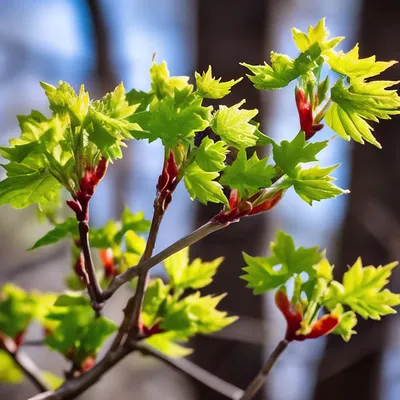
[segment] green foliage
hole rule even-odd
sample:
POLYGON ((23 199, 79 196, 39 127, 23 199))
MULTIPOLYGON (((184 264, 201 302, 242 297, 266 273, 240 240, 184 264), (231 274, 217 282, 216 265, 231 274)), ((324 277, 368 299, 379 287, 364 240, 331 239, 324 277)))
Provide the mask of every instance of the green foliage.
POLYGON ((271 52, 271 66, 266 63, 263 65, 250 65, 246 63, 240 63, 250 70, 255 75, 247 75, 257 89, 264 90, 274 90, 282 88, 288 85, 292 81, 300 76, 308 73, 312 69, 318 67, 318 64, 314 60, 320 56, 320 50, 318 46, 316 46, 306 53, 302 53, 299 57, 293 59, 287 55, 271 52))
POLYGON ((284 140, 279 145, 273 142, 273 156, 277 166, 286 174, 291 178, 295 178, 297 175, 297 171, 296 167, 301 163, 305 163, 318 161, 315 156, 328 145, 328 141, 318 142, 314 143, 306 142, 304 132, 300 131, 297 135, 291 142, 284 140))
POLYGON ((218 296, 202 296, 197 292, 181 297, 185 289, 198 289, 206 286, 211 283, 212 279, 223 259, 219 258, 208 263, 196 258, 192 263, 189 263, 188 249, 184 249, 165 260, 165 266, 170 282, 167 286, 159 279, 153 280, 148 287, 144 299, 141 316, 142 322, 146 328, 158 327, 161 331, 150 336, 146 342, 165 354, 173 356, 181 356, 189 354, 191 350, 176 344, 176 341, 184 342, 197 333, 205 334, 215 332, 234 322, 237 317, 228 317, 226 312, 218 311, 217 307, 224 295, 218 296))
POLYGON ((24 378, 22 371, 18 368, 11 357, 4 351, 0 349, 0 382, 9 383, 13 383, 13 384, 22 382, 24 378))
POLYGON ((227 185, 232 189, 238 189, 241 199, 247 199, 260 190, 258 189, 270 187, 272 183, 271 180, 276 176, 275 168, 271 165, 267 165, 268 157, 260 160, 255 151, 251 158, 247 159, 246 150, 240 150, 237 155, 236 159, 231 166, 227 166, 224 171, 224 173, 220 180, 222 184, 227 185))
POLYGON ((359 45, 357 44, 353 49, 346 53, 333 51, 326 52, 327 61, 332 70, 338 73, 355 79, 359 78, 364 79, 375 76, 380 74, 390 67, 397 63, 397 61, 387 61, 389 62, 376 61, 376 57, 374 56, 362 59, 359 58, 359 45))
POLYGON ((329 39, 329 32, 325 25, 325 18, 323 18, 313 27, 309 26, 307 34, 295 28, 292 28, 293 39, 296 45, 301 52, 305 52, 312 46, 317 43, 320 48, 324 50, 332 49, 338 45, 345 37, 338 37, 329 39))
POLYGON ((288 187, 293 186, 297 194, 306 202, 311 205, 313 201, 320 201, 326 199, 333 198, 349 192, 348 190, 344 190, 333 184, 334 178, 328 175, 339 166, 335 165, 330 167, 324 168, 317 166, 312 167, 308 169, 304 169, 298 168, 296 172, 297 174, 295 178, 289 178, 284 181, 283 184, 288 187))
POLYGON ((350 307, 352 311, 358 314, 365 319, 369 318, 379 320, 381 316, 396 313, 392 307, 400 304, 400 295, 394 294, 387 289, 382 290, 387 284, 392 271, 399 263, 393 262, 384 266, 380 266, 376 267, 372 266, 363 267, 361 258, 358 258, 354 264, 344 275, 342 284, 336 281, 332 281, 327 292, 324 297, 324 305, 331 310, 338 304, 350 307))
POLYGON ((195 160, 199 167, 203 170, 207 172, 219 172, 225 168, 225 162, 227 150, 227 145, 222 141, 215 142, 211 139, 209 137, 205 137, 202 141, 195 155, 195 160))
POLYGON ((20 335, 24 333, 32 320, 34 319, 44 326, 47 326, 45 317, 55 300, 55 295, 51 293, 40 293, 35 291, 28 293, 19 287, 12 284, 7 284, 2 287, 0 294, 0 335, 3 334, 12 339, 16 339, 20 335))
POLYGON ((151 142, 161 138, 164 147, 171 148, 178 146, 180 142, 190 142, 194 137, 196 132, 202 131, 207 128, 211 119, 211 107, 202 107, 202 99, 195 96, 192 92, 191 86, 180 91, 177 88, 173 96, 165 96, 160 100, 151 105, 150 109, 133 115, 130 120, 137 123, 142 127, 141 138, 147 139, 151 142))
POLYGON ((174 290, 178 290, 190 288, 195 289, 199 289, 208 285, 212 282, 212 279, 223 260, 222 256, 210 262, 203 262, 198 258, 194 260, 190 265, 189 262, 189 249, 185 248, 167 259, 164 262, 165 267, 170 280, 170 285, 174 290))
POLYGON ((63 379, 62 379, 56 375, 48 371, 43 371, 42 374, 42 378, 46 383, 51 390, 55 390, 59 388, 63 383, 64 382, 63 379))
POLYGON ((331 97, 333 104, 326 114, 325 119, 328 125, 340 136, 347 140, 351 138, 360 143, 364 143, 364 140, 375 145, 376 147, 381 148, 380 144, 376 140, 371 132, 373 128, 364 120, 370 120, 378 122, 378 118, 383 119, 390 119, 391 115, 399 114, 400 98, 395 90, 385 90, 389 87, 397 83, 392 81, 381 81, 363 82, 363 80, 354 80, 349 87, 345 87, 342 79, 339 79, 331 91, 331 97))
POLYGON ((73 361, 80 366, 86 358, 90 356, 95 356, 103 344, 113 332, 117 329, 117 325, 110 320, 104 317, 100 317, 96 318, 95 314, 87 298, 77 294, 66 294, 60 296, 55 303, 53 309, 46 317, 50 320, 55 321, 56 325, 52 334, 46 337, 45 342, 49 348, 62 354, 73 361))
POLYGON ((276 241, 271 243, 270 247, 272 255, 268 257, 253 257, 243 252, 243 256, 247 266, 242 269, 247 273, 241 276, 247 283, 247 287, 252 288, 255 294, 261 294, 273 289, 275 289, 286 283, 288 280, 296 275, 306 272, 310 277, 314 277, 316 273, 313 267, 316 264, 322 259, 322 253, 318 251, 318 247, 308 248, 301 247, 296 249, 293 239, 282 231, 278 231, 276 241))
POLYGON ((14 339, 20 334, 24 332, 35 315, 35 303, 31 297, 23 289, 11 284, 7 284, 2 287, 0 301, 0 332, 13 339, 14 339))
POLYGON ((215 99, 220 99, 224 97, 230 93, 232 87, 239 82, 244 78, 240 78, 236 80, 232 80, 225 82, 220 82, 222 78, 216 79, 212 76, 212 69, 210 65, 208 70, 201 75, 195 71, 195 76, 198 95, 204 98, 215 99))
MULTIPOLYGON (((259 110, 241 109, 246 100, 234 105, 203 106, 204 99, 222 99, 242 78, 225 82, 213 77, 211 65, 203 74, 195 73, 196 90, 185 76, 170 76, 166 62, 152 64, 150 71, 151 89, 146 92, 133 89, 127 92, 122 83, 99 100, 91 100, 82 85, 78 94, 68 83, 60 81, 57 87, 41 82, 53 114, 48 118, 36 110, 18 118, 21 134, 0 150, 0 155, 9 162, 3 165, 7 177, 0 182, 0 203, 23 209, 35 203, 55 226, 34 244, 30 250, 71 238, 74 273, 66 279, 71 288, 88 292, 49 293, 27 292, 13 285, 5 285, 0 292, 0 337, 7 337, 18 345, 32 320, 38 322, 46 332, 45 344, 52 350, 57 351, 79 368, 94 357, 117 327, 115 323, 95 312, 91 286, 85 287, 85 269, 77 222, 85 219, 89 201, 109 164, 123 156, 122 149, 132 139, 153 141, 160 140, 164 147, 163 167, 157 186, 156 203, 166 207, 177 184, 183 180, 191 199, 220 204, 223 209, 211 221, 236 222, 251 210, 251 215, 271 209, 291 186, 307 204, 335 197, 348 192, 334 185, 331 175, 337 165, 325 168, 316 165, 305 167, 306 163, 317 162, 317 155, 328 145, 328 141, 309 142, 322 127, 322 119, 341 137, 362 143, 366 141, 380 147, 367 120, 377 122, 400 113, 400 100, 396 90, 389 89, 398 82, 370 80, 393 65, 394 61, 381 62, 372 57, 360 59, 358 45, 346 53, 334 50, 343 37, 330 38, 323 19, 305 33, 293 27, 293 39, 300 52, 295 58, 272 51, 270 64, 254 65, 241 63, 252 73, 248 76, 258 90, 281 89, 297 79, 295 99, 300 121, 300 132, 291 140, 284 140, 279 144, 260 131, 260 124, 254 120, 259 110), (55 206, 62 198, 62 188, 71 195, 67 203, 77 216, 59 222, 55 206), (259 159, 251 147, 272 145, 273 165, 265 158, 259 159), (324 65, 340 75, 332 87, 328 78, 323 76, 324 65), (233 162, 225 160, 232 146, 238 154, 233 162), (214 140, 207 135, 209 127, 220 137, 214 140), (229 202, 222 187, 231 192, 229 202)), ((363 266, 360 258, 344 275, 342 284, 333 279, 333 267, 318 248, 297 248, 289 235, 279 230, 268 257, 255 257, 244 254, 246 264, 242 278, 257 295, 277 288, 276 303, 288 322, 287 341, 314 338, 330 333, 338 334, 347 342, 355 332, 357 317, 377 319, 395 312, 394 307, 400 304, 400 296, 385 288, 396 262, 377 267, 363 266), (293 294, 289 300, 287 286, 293 284, 293 294)), ((167 355, 184 357, 192 350, 181 345, 197 334, 211 334, 234 322, 236 318, 218 309, 224 295, 201 295, 198 291, 211 283, 223 258, 205 262, 200 259, 190 261, 188 247, 165 260, 168 284, 159 279, 151 280, 146 289, 139 322, 140 339, 167 355)), ((103 227, 90 229, 90 247, 98 249, 104 270, 96 270, 104 288, 114 276, 139 263, 146 246, 146 240, 140 235, 147 232, 151 226, 142 213, 134 214, 125 207, 119 222, 111 220, 103 227)), ((9 355, 0 350, 0 381, 19 382, 23 376, 9 355)), ((52 388, 59 387, 61 379, 45 371, 42 376, 52 388)))
POLYGON ((220 174, 217 172, 208 172, 203 170, 196 162, 192 162, 185 170, 184 182, 187 189, 192 200, 198 198, 200 202, 206 204, 209 202, 228 204, 228 201, 222 190, 222 186, 215 180, 220 174))
POLYGON ((191 354, 193 350, 189 348, 179 345, 174 341, 179 340, 184 341, 181 337, 177 336, 175 332, 166 332, 150 336, 149 338, 145 339, 145 342, 152 347, 168 356, 176 358, 180 357, 184 357, 191 354))
POLYGON ((71 237, 75 238, 79 237, 78 225, 76 219, 76 218, 71 217, 66 219, 63 223, 56 224, 54 228, 48 232, 33 245, 29 250, 33 250, 43 246, 56 243, 63 239, 67 237, 71 237))
POLYGON ((239 149, 250 147, 255 145, 257 141, 257 136, 255 135, 256 127, 249 122, 258 114, 258 110, 254 109, 253 110, 239 109, 245 103, 245 99, 239 103, 230 107, 224 106, 220 106, 218 111, 214 115, 211 124, 213 131, 217 134, 229 145, 239 149))
POLYGON ((352 335, 357 332, 353 329, 357 323, 356 313, 364 318, 378 319, 382 316, 395 313, 393 307, 400 304, 400 294, 395 294, 384 288, 387 284, 392 271, 399 263, 395 262, 383 266, 375 267, 371 266, 363 267, 360 257, 344 275, 342 284, 333 279, 333 268, 325 257, 324 252, 318 252, 316 248, 305 249, 301 248, 296 250, 293 240, 290 236, 279 231, 275 243, 271 243, 271 257, 253 257, 243 254, 247 265, 244 269, 246 273, 242 278, 248 282, 248 287, 252 289, 255 294, 261 294, 273 289, 278 289, 276 303, 285 316, 288 323, 287 340, 303 340, 309 336, 313 338, 330 333, 340 335, 345 341, 349 341, 352 335), (285 286, 291 278, 294 278, 294 287, 292 299, 288 301, 285 286), (332 323, 328 328, 324 327, 323 321, 330 319, 332 323), (329 313, 321 316, 323 309, 328 310, 329 313))

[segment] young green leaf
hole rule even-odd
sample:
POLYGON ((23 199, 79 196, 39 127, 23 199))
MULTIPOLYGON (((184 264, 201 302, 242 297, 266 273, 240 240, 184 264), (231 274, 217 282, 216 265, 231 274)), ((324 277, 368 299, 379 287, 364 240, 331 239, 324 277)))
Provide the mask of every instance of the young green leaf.
MULTIPOLYGON (((118 239, 117 241, 117 236, 121 231, 118 226, 117 222, 111 220, 106 223, 106 225, 101 228, 92 228, 90 232, 90 237, 91 247, 96 248, 104 249, 111 248, 120 243, 118 239)), ((123 236, 121 235, 121 241, 123 236)), ((125 231, 122 233, 125 234, 125 231)))
POLYGON ((53 320, 56 325, 52 334, 46 337, 45 342, 51 349, 59 352, 80 366, 85 359, 90 356, 95 356, 103 344, 107 339, 118 327, 115 323, 104 317, 100 317, 96 318, 95 314, 91 306, 85 297, 78 295, 71 295, 62 295, 56 302, 52 310, 47 316, 48 319, 53 320))
POLYGON ((185 76, 181 76, 171 77, 165 61, 159 64, 153 63, 151 68, 150 73, 152 92, 154 92, 158 99, 161 100, 168 95, 172 96, 175 90, 181 90, 188 87, 193 86, 188 84, 189 77, 185 76))
POLYGON ((116 234, 115 239, 118 242, 120 242, 125 233, 129 230, 131 230, 137 233, 146 233, 150 228, 150 221, 145 219, 144 212, 139 212, 134 214, 130 211, 128 207, 125 207, 121 215, 121 223, 122 227, 120 231, 116 234))
POLYGON ((162 282, 162 280, 158 278, 150 282, 147 289, 144 297, 141 318, 142 323, 147 327, 151 327, 160 319, 164 312, 160 308, 165 301, 168 295, 170 288, 162 282))
POLYGON ((0 294, 0 332, 6 335, 12 339, 14 339, 20 334, 24 332, 31 321, 35 314, 35 303, 29 295, 22 289, 12 284, 7 284, 2 287, 0 294))
POLYGON ((318 66, 315 60, 319 58, 320 52, 319 46, 314 46, 311 50, 298 56, 295 60, 287 55, 271 52, 271 65, 268 65, 265 61, 264 65, 252 65, 245 63, 241 63, 241 65, 249 69, 254 75, 247 75, 257 89, 264 90, 276 90, 287 86, 292 81, 302 75, 306 74, 310 71, 318 66))
POLYGON ((322 50, 327 50, 332 49, 338 45, 345 37, 336 37, 329 40, 329 32, 326 28, 325 23, 325 18, 322 18, 316 25, 315 27, 309 26, 307 34, 295 28, 292 28, 293 39, 296 45, 301 52, 307 51, 313 44, 317 43, 322 50))
POLYGON ((305 135, 303 131, 300 131, 294 139, 290 142, 284 140, 279 145, 273 142, 273 155, 275 163, 290 177, 294 177, 297 175, 296 168, 300 163, 305 163, 317 161, 316 155, 328 145, 328 141, 318 142, 312 143, 305 140, 305 135))
POLYGON ((208 70, 201 75, 197 72, 195 72, 195 76, 197 88, 198 95, 204 98, 215 99, 220 99, 224 97, 230 93, 232 87, 244 78, 240 78, 236 80, 232 80, 225 82, 220 82, 222 78, 216 79, 212 76, 212 69, 210 65, 208 70))
POLYGON ((259 111, 255 109, 251 110, 239 109, 245 102, 245 99, 239 103, 230 107, 220 106, 218 111, 215 113, 211 122, 211 126, 214 132, 220 136, 227 144, 238 149, 250 147, 255 145, 257 141, 257 136, 254 134, 257 128, 256 126, 249 123, 251 119, 255 117, 259 111))
POLYGON ((220 175, 216 172, 207 172, 201 169, 196 162, 192 162, 186 169, 184 179, 185 186, 189 193, 191 199, 193 200, 197 197, 199 201, 205 204, 208 202, 220 203, 228 205, 228 201, 222 190, 222 186, 217 182, 214 179, 220 175))
POLYGON ((364 82, 360 79, 352 81, 350 87, 346 88, 343 84, 343 80, 341 77, 331 90, 331 100, 334 102, 325 115, 325 120, 328 126, 344 139, 348 140, 352 139, 360 143, 364 143, 364 140, 380 148, 382 147, 372 134, 372 127, 364 120, 370 120, 378 122, 378 118, 383 119, 390 119, 391 115, 400 114, 400 98, 395 90, 385 90, 389 87, 397 83, 393 81, 380 81, 364 82))
POLYGON ((192 349, 182 346, 176 343, 175 340, 183 340, 179 337, 176 337, 175 332, 165 332, 150 336, 149 338, 145 339, 145 343, 149 345, 164 354, 171 357, 184 357, 191 354, 193 351, 192 349))
POLYGON ((226 312, 220 311, 216 308, 220 302, 225 296, 225 294, 217 296, 212 296, 210 295, 201 297, 200 292, 196 292, 182 300, 187 307, 188 316, 191 320, 192 324, 194 324, 196 333, 207 334, 219 331, 237 320, 235 316, 228 317, 226 312))
POLYGON ((80 88, 79 94, 77 95, 74 90, 67 82, 59 81, 58 84, 58 88, 44 82, 40 82, 40 84, 44 90, 50 104, 50 108, 53 112, 61 114, 68 112, 70 116, 72 124, 77 125, 81 125, 83 122, 88 112, 89 106, 89 96, 87 92, 86 93, 82 84, 80 88))
POLYGON ((0 349, 0 382, 16 384, 22 382, 24 378, 23 372, 18 368, 11 357, 4 351, 0 349))
POLYGON ((378 75, 390 67, 397 63, 397 61, 390 61, 386 62, 376 61, 376 57, 374 56, 362 59, 359 58, 359 45, 357 44, 353 49, 346 53, 340 51, 338 52, 331 50, 326 53, 326 59, 331 69, 340 74, 345 75, 351 78, 360 78, 364 79, 378 75))
POLYGON ((269 157, 259 160, 255 151, 251 158, 247 159, 246 152, 245 150, 240 150, 235 161, 231 165, 226 167, 220 181, 222 184, 227 185, 232 189, 238 189, 241 199, 247 199, 257 192, 262 188, 270 187, 272 183, 271 180, 276 174, 275 169, 272 165, 266 165, 268 158, 269 157))
POLYGON ((24 208, 36 203, 40 204, 53 201, 57 197, 61 184, 48 171, 42 170, 24 174, 11 176, 0 182, 0 205, 9 204, 13 207, 19 209, 24 208))
POLYGON ((54 244, 67 237, 79 237, 79 233, 76 218, 71 217, 66 219, 63 223, 56 224, 54 228, 48 232, 41 238, 35 242, 35 244, 28 250, 33 250, 46 245, 54 244))
POLYGON ((222 141, 215 142, 210 138, 207 135, 202 141, 195 155, 195 159, 200 168, 207 172, 219 172, 225 168, 225 164, 226 154, 228 151, 226 143, 222 141))
POLYGON ((172 287, 178 290, 187 288, 198 289, 206 286, 212 282, 212 279, 223 260, 223 257, 221 257, 209 262, 204 262, 200 259, 195 259, 189 266, 189 251, 187 247, 179 252, 168 258, 164 262, 165 267, 172 287))
POLYGON ((174 148, 182 141, 187 141, 193 138, 196 132, 202 131, 207 128, 211 119, 211 113, 212 107, 204 107, 201 105, 202 99, 197 97, 188 89, 184 89, 180 92, 177 88, 173 96, 167 96, 153 105, 150 110, 134 114, 130 117, 130 121, 138 123, 143 130, 138 138, 148 139, 151 142, 161 138, 164 145, 169 148, 174 148))
POLYGON ((289 178, 284 181, 283 184, 288 186, 293 186, 297 194, 306 202, 311 206, 313 201, 320 201, 326 199, 333 198, 343 194, 349 193, 349 191, 341 189, 331 182, 335 179, 329 175, 338 165, 325 168, 320 168, 318 165, 308 169, 298 169, 296 179, 289 178))
POLYGON ((58 376, 49 371, 42 371, 41 376, 51 390, 57 390, 63 383, 65 381, 58 376))
POLYGON ((331 314, 339 317, 339 324, 332 333, 341 336, 343 340, 347 342, 351 339, 352 335, 358 333, 352 329, 356 326, 357 322, 357 318, 356 314, 352 311, 348 311, 344 312, 343 305, 337 304, 335 308, 332 310, 331 314))
POLYGON ((138 107, 135 112, 141 112, 146 110, 152 101, 155 95, 154 93, 150 92, 149 93, 141 91, 138 91, 134 89, 131 89, 130 91, 126 93, 126 99, 130 106, 131 105, 138 105, 138 107))
POLYGON ((328 309, 333 310, 338 304, 349 307, 356 313, 365 319, 369 318, 379 320, 380 316, 397 313, 392 307, 400 304, 400 295, 392 293, 389 289, 384 289, 393 270, 399 263, 393 262, 384 266, 380 266, 376 267, 372 266, 363 267, 361 258, 358 258, 351 268, 344 274, 342 284, 336 281, 332 281, 324 298, 324 304, 328 309))
POLYGON ((136 254, 140 256, 142 255, 144 251, 146 246, 146 242, 144 238, 137 235, 134 231, 130 230, 126 232, 125 239, 125 243, 127 252, 136 254))
POLYGON ((122 83, 112 92, 103 97, 100 101, 96 101, 92 103, 89 110, 90 120, 91 124, 87 125, 86 129, 90 142, 94 143, 101 152, 102 155, 108 159, 119 158, 123 157, 121 147, 127 147, 123 140, 130 140, 134 138, 136 133, 143 130, 137 123, 127 120, 137 109, 138 105, 129 105, 125 98, 125 90, 122 83))
POLYGON ((247 266, 242 269, 247 273, 240 277, 249 283, 246 286, 254 290, 254 294, 261 294, 281 286, 294 276, 306 272, 312 279, 316 274, 316 270, 312 267, 316 264, 319 263, 324 254, 318 251, 318 247, 308 248, 301 247, 296 249, 293 239, 282 231, 278 231, 275 243, 272 241, 270 247, 272 255, 269 257, 253 257, 243 253, 244 260, 246 261, 247 266))

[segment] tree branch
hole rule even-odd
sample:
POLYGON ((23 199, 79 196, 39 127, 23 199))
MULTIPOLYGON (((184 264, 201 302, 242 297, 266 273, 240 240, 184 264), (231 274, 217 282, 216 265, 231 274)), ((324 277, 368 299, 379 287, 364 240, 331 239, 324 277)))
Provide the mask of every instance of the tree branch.
POLYGON ((58 389, 55 391, 50 391, 33 397, 29 400, 72 400, 85 391, 100 379, 100 377, 120 361, 126 356, 134 350, 132 348, 122 347, 113 352, 108 352, 100 362, 95 365, 92 369, 78 377, 67 381, 58 389))
POLYGON ((221 394, 230 399, 236 400, 241 398, 244 392, 235 386, 221 379, 184 358, 179 358, 177 359, 171 358, 143 343, 138 343, 134 347, 144 355, 151 356, 165 363, 180 372, 210 388, 216 392, 221 394))
POLYGON ((117 289, 125 283, 137 276, 143 271, 147 272, 153 267, 172 255, 187 247, 192 245, 210 234, 228 226, 231 223, 225 223, 211 222, 211 220, 193 232, 177 241, 159 253, 145 261, 140 263, 136 266, 130 268, 114 278, 108 287, 103 293, 103 299, 106 300, 112 296, 117 289))
POLYGON ((0 349, 4 350, 13 360, 17 366, 21 369, 23 373, 33 384, 37 388, 39 392, 46 392, 48 388, 45 382, 42 377, 41 372, 32 360, 25 354, 19 351, 13 340, 9 338, 0 336, 0 349))
POLYGON ((80 245, 82 249, 84 257, 85 263, 85 269, 89 279, 88 291, 92 302, 92 305, 96 312, 99 312, 103 305, 103 292, 98 281, 91 253, 89 241, 89 226, 88 221, 80 221, 78 225, 79 229, 80 239, 80 245))
POLYGON ((285 350, 288 346, 289 342, 285 340, 281 340, 276 347, 269 357, 266 363, 258 374, 250 384, 245 391, 242 397, 240 397, 240 400, 249 400, 255 396, 257 392, 261 389, 269 373, 281 355, 285 350))
MULTIPOLYGON (((110 349, 116 349, 123 340, 125 335, 129 332, 131 337, 135 339, 138 332, 139 320, 140 312, 144 296, 148 272, 146 271, 140 272, 135 293, 129 300, 124 310, 124 319, 120 327, 117 335, 110 349)), ((162 207, 159 201, 159 197, 158 194, 154 202, 154 210, 149 234, 144 252, 141 258, 140 263, 149 259, 152 255, 155 245, 160 225, 165 212, 162 207)))

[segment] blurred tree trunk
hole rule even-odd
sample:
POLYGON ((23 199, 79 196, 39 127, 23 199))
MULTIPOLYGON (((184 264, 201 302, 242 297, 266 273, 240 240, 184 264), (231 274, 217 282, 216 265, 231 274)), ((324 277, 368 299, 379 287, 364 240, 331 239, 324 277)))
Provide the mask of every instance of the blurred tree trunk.
MULTIPOLYGON (((360 254, 365 265, 372 264, 376 266, 399 258, 398 249, 400 214, 400 192, 395 185, 400 182, 400 119, 395 117, 393 121, 384 121, 378 125, 374 123, 375 133, 384 150, 379 150, 368 144, 364 146, 354 145, 352 156, 351 191, 347 213, 341 237, 341 250, 336 268, 339 277, 347 270, 347 266, 353 263, 360 254)), ((380 381, 382 358, 386 340, 386 332, 390 327, 390 317, 385 317, 382 322, 370 321, 360 321, 357 327, 358 334, 347 344, 337 337, 329 336, 326 351, 319 370, 319 383, 316 389, 315 400, 352 400, 356 399, 369 400, 382 399, 380 381)), ((376 54, 378 60, 400 59, 400 41, 392 39, 400 37, 400 28, 398 15, 399 5, 398 0, 387 0, 383 2, 372 0, 364 0, 361 18, 360 47, 363 57, 376 54)), ((400 70, 394 66, 382 79, 398 79, 400 70)))
MULTIPOLYGON (((244 76, 246 70, 238 64, 242 61, 257 64, 262 63, 266 56, 265 47, 265 21, 269 2, 264 0, 253 0, 250 5, 238 0, 228 1, 197 0, 198 54, 197 71, 201 72, 207 70, 209 64, 213 67, 213 76, 223 77, 223 81, 244 76)), ((251 254, 258 254, 265 250, 265 240, 266 222, 264 217, 256 217, 247 219, 207 238, 193 248, 192 256, 210 260, 222 255, 226 257, 212 285, 207 288, 207 293, 230 293, 222 302, 221 308, 235 315, 252 317, 260 321, 259 332, 261 331, 262 307, 262 296, 254 296, 250 290, 245 288, 245 284, 239 277, 243 264, 241 252, 245 251, 251 254)), ((261 366, 263 359, 263 348, 259 341, 252 344, 212 337, 208 338, 202 337, 196 339, 195 362, 224 379, 242 388, 247 386, 261 366)), ((232 94, 223 99, 230 104, 234 104, 246 98, 246 108, 262 108, 260 92, 253 88, 249 80, 245 79, 233 88, 232 94)), ((203 224, 219 211, 220 207, 210 205, 206 207, 198 205, 196 219, 196 226, 203 224)), ((203 387, 198 387, 198 399, 217 400, 223 397, 203 387)), ((251 329, 238 324, 238 330, 242 331, 247 329, 247 336, 252 338, 251 329)), ((258 114, 259 121, 263 118, 258 114)))
MULTIPOLYGON (((114 90, 119 82, 118 75, 113 68, 111 46, 111 40, 107 23, 105 11, 101 1, 97 0, 86 0, 87 5, 92 24, 94 48, 95 48, 96 61, 94 73, 95 85, 97 89, 98 96, 101 97, 107 93, 114 90)), ((109 183, 114 187, 110 192, 114 197, 112 202, 113 206, 111 213, 113 217, 118 219, 122 211, 125 204, 125 195, 129 181, 132 164, 132 149, 124 151, 124 158, 116 162, 111 172, 113 176, 109 183)))

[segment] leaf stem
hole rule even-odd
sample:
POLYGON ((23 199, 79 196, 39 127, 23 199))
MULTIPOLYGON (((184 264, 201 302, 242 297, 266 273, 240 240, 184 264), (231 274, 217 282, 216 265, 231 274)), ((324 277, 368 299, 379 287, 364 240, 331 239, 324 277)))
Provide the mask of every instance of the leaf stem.
POLYGON ((254 397, 259 390, 260 390, 264 383, 271 370, 282 354, 288 346, 289 342, 285 340, 281 340, 271 354, 268 359, 266 363, 258 374, 253 380, 244 392, 243 396, 238 399, 243 400, 248 400, 254 397))
POLYGON ((141 262, 137 265, 128 269, 114 278, 108 287, 103 293, 103 299, 105 300, 111 297, 120 286, 137 276, 143 271, 148 271, 153 267, 172 255, 189 246, 197 242, 210 234, 226 227, 230 225, 230 223, 220 223, 212 221, 209 221, 198 229, 180 239, 159 253, 145 261, 141 262))
POLYGON ((80 239, 80 244, 83 252, 85 263, 85 269, 87 273, 89 280, 88 291, 92 302, 92 306, 96 312, 100 311, 103 305, 103 292, 98 281, 91 253, 89 241, 89 225, 87 220, 83 220, 85 221, 80 221, 78 225, 79 229, 80 239))
POLYGON ((4 350, 13 360, 17 366, 21 369, 23 373, 33 384, 37 388, 39 392, 46 392, 48 388, 42 377, 41 372, 33 361, 23 352, 19 351, 13 340, 9 338, 0 336, 0 349, 4 350))

